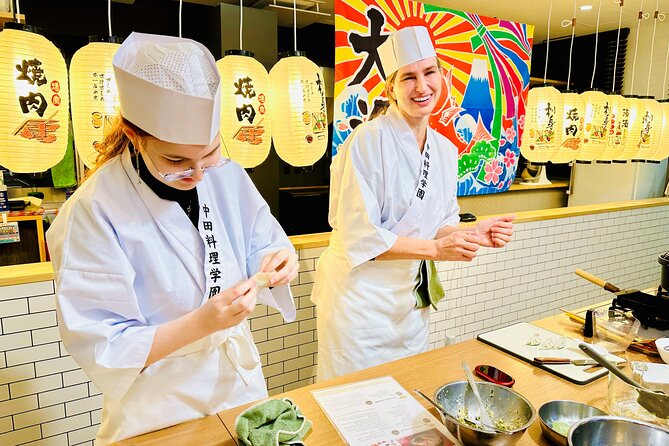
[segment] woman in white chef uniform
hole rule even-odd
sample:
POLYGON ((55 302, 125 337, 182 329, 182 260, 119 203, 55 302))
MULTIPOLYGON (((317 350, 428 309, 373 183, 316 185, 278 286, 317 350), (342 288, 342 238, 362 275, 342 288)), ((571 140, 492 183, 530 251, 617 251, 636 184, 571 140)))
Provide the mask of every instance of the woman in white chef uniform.
POLYGON ((441 71, 427 28, 418 26, 404 28, 392 34, 378 50, 386 76, 386 93, 392 104, 386 114, 357 127, 332 161, 329 220, 333 230, 329 246, 319 259, 312 297, 317 309, 318 351, 318 379, 322 380, 425 351, 428 345, 429 307, 417 308, 417 300, 413 292, 423 260, 471 261, 476 255, 479 246, 502 247, 511 240, 513 231, 512 216, 489 219, 467 229, 458 228, 459 208, 456 200, 457 150, 453 144, 428 126, 429 117, 441 92, 441 71))
POLYGON ((295 309, 288 284, 296 275, 298 266, 293 247, 241 166, 222 157, 219 129, 220 80, 213 57, 205 47, 188 39, 132 33, 113 58, 122 116, 102 143, 96 169, 64 206, 47 234, 56 277, 59 324, 64 346, 104 395, 102 422, 95 442, 99 446, 202 416, 268 396, 258 355, 246 319, 258 301, 277 307, 287 321, 295 318, 295 309), (259 271, 272 272, 267 290, 251 277, 259 271))

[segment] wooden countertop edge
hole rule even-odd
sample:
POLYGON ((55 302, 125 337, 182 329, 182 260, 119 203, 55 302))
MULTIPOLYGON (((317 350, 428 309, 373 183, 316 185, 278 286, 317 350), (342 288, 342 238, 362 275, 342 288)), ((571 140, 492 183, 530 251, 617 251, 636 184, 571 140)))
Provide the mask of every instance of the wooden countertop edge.
POLYGON ((40 263, 35 263, 12 265, 0 267, 0 286, 7 286, 53 280, 54 276, 51 262, 42 262, 40 263))
MULTIPOLYGON (((516 213, 516 223, 522 223, 552 219, 563 218, 600 213, 669 205, 669 197, 628 201, 560 208, 521 212, 516 213)), ((0 286, 8 286, 50 280, 54 279, 51 262, 4 266, 0 268, 0 286)), ((297 250, 323 247, 328 246, 331 232, 291 236, 289 238, 297 250)), ((480 220, 490 216, 479 216, 480 220)))
POLYGON ((530 191, 538 189, 554 189, 569 188, 569 181, 563 181, 553 180, 550 184, 532 185, 531 184, 513 183, 506 192, 530 191))
MULTIPOLYGON (((519 212, 515 213, 516 217, 515 223, 523 223, 553 219, 595 214, 607 212, 620 211, 643 208, 669 205, 669 197, 626 201, 558 208, 519 212)), ((330 235, 329 231, 324 233, 310 234, 289 237, 295 248, 299 250, 301 249, 323 247, 328 246, 330 235)), ((487 216, 477 216, 480 221, 493 215, 487 216)))

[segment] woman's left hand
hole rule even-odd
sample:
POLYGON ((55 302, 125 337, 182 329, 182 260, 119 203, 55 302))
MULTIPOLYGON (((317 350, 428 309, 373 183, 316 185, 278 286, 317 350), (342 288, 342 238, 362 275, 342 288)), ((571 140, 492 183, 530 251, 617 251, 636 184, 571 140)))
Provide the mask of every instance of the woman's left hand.
POLYGON ((478 233, 480 240, 479 245, 487 247, 501 248, 511 241, 513 234, 513 220, 515 219, 515 215, 506 215, 508 216, 495 217, 479 222, 476 226, 476 232, 478 233))
POLYGON ((297 254, 290 249, 284 248, 276 252, 266 254, 262 260, 260 270, 262 272, 268 272, 277 271, 270 279, 269 286, 278 286, 285 285, 291 282, 297 275, 299 267, 297 254))

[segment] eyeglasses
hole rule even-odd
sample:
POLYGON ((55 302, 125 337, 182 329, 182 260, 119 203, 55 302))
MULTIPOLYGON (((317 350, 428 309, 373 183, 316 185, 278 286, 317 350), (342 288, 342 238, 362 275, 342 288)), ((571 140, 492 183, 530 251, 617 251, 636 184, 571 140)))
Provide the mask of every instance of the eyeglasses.
MULTIPOLYGON (((163 173, 158 169, 157 165, 147 150, 143 151, 149 158, 153 164, 159 176, 166 182, 173 182, 192 177, 197 171, 196 169, 190 168, 186 170, 168 173, 163 173)), ((199 169, 203 174, 210 170, 224 166, 231 161, 230 158, 222 157, 218 162, 205 166, 200 167, 199 169)), ((223 144, 227 154, 227 147, 223 144)))

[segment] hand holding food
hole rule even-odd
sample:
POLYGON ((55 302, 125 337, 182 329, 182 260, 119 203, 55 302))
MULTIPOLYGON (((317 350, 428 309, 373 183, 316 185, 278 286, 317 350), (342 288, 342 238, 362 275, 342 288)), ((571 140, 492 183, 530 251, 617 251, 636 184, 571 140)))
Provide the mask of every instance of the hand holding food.
POLYGON ((497 248, 501 248, 511 241, 513 234, 513 221, 516 217, 513 215, 506 215, 508 216, 495 217, 479 222, 476 226, 476 232, 480 239, 478 243, 482 246, 497 248))
POLYGON ((454 231, 447 235, 435 240, 437 252, 434 260, 465 261, 471 261, 476 255, 479 248, 479 236, 473 232, 463 231, 454 231))
MULTIPOLYGON (((276 286, 285 285, 291 282, 297 275, 299 267, 297 254, 292 249, 284 248, 276 252, 266 254, 263 258, 261 263, 260 272, 270 274, 268 286, 272 287, 276 286)), ((267 276, 261 276, 264 278, 267 276)))
POLYGON ((254 310, 256 303, 257 290, 252 279, 248 279, 231 288, 227 289, 207 300, 205 304, 197 310, 203 323, 210 333, 232 327, 239 324, 254 310))

